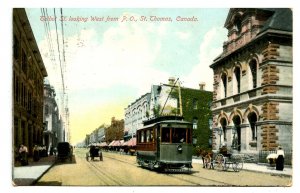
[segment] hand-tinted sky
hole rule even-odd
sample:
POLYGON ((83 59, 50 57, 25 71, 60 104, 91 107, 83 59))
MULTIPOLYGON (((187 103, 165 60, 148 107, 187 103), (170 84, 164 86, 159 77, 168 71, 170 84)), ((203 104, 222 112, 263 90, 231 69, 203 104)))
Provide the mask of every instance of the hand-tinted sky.
POLYGON ((57 43, 57 36, 60 47, 62 62, 63 58, 62 50, 64 46, 65 54, 65 63, 64 76, 69 100, 71 141, 75 143, 84 139, 85 135, 89 133, 103 123, 110 124, 110 119, 113 115, 118 119, 124 119, 124 109, 132 102, 150 90, 152 84, 166 83, 169 77, 178 77, 185 87, 198 88, 199 82, 206 82, 208 90, 212 90, 213 73, 209 66, 212 62, 222 51, 222 45, 226 39, 227 31, 223 26, 229 9, 177 9, 61 9, 66 20, 62 23, 60 22, 61 13, 60 9, 56 9, 54 14, 54 9, 26 9, 35 37, 40 49, 48 74, 48 79, 55 88, 58 94, 58 101, 61 94, 61 86, 60 67, 57 43), (56 14, 57 33, 56 35, 55 21, 44 22, 41 17, 44 12, 53 18, 56 14), (177 20, 178 16, 182 18, 192 18, 197 21, 182 22, 177 20), (160 18, 171 18, 172 21, 158 21, 151 15, 160 18), (105 22, 107 17, 118 18, 118 21, 105 22), (50 31, 48 40, 44 29, 49 27, 50 31), (62 24, 63 26, 65 46, 62 43, 62 24), (99 21, 92 21, 92 17, 98 17, 99 21), (79 18, 82 21, 70 21, 70 16, 72 20, 79 18), (55 54, 49 54, 52 47, 55 54))

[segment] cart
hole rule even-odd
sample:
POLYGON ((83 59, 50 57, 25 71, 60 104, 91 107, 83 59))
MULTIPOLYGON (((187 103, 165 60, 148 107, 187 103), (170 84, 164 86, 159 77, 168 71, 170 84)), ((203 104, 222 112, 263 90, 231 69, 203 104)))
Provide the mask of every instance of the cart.
POLYGON ((103 157, 102 152, 98 146, 91 146, 89 152, 86 153, 86 160, 89 161, 89 160, 94 161, 94 158, 97 157, 98 157, 100 161, 103 161, 103 157))
POLYGON ((213 168, 218 169, 216 170, 226 171, 230 168, 234 169, 233 170, 233 171, 238 172, 242 170, 243 168, 243 156, 242 154, 234 153, 228 153, 224 154, 218 153, 215 157, 213 163, 213 168))

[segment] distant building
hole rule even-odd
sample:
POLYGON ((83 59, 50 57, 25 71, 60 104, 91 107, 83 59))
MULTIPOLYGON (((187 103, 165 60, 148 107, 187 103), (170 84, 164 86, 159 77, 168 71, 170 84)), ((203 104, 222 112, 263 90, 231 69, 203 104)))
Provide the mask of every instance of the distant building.
POLYGON ((44 90, 43 85, 44 78, 47 74, 42 58, 25 11, 25 9, 15 8, 13 11, 13 122, 14 120, 13 129, 13 144, 16 149, 21 144, 27 145, 30 154, 32 153, 33 145, 36 144, 42 145, 44 127, 43 122, 43 104, 44 100, 43 91, 44 90))
POLYGON ((51 149, 51 147, 56 147, 58 142, 62 142, 63 140, 64 139, 60 136, 63 131, 60 130, 63 130, 61 123, 58 106, 55 99, 56 95, 54 87, 52 87, 47 79, 45 79, 44 86, 44 122, 43 141, 43 145, 45 145, 49 153, 51 149))
POLYGON ((124 137, 124 120, 118 120, 114 118, 116 117, 112 117, 111 121, 111 125, 105 129, 105 139, 107 143, 109 143, 114 140, 122 140, 124 137))
POLYGON ((213 106, 212 110, 213 116, 213 145, 214 149, 218 149, 222 143, 227 143, 231 148, 235 148, 242 153, 256 153, 260 150, 274 150, 280 145, 287 150, 292 148, 293 131, 292 127, 293 113, 293 48, 292 44, 293 40, 293 21, 291 9, 271 9, 263 8, 253 9, 236 8, 230 9, 224 25, 228 30, 228 39, 223 45, 223 52, 215 59, 210 67, 214 70, 214 79, 213 106))
POLYGON ((126 137, 127 135, 130 139, 130 137, 135 135, 137 129, 143 126, 143 121, 147 120, 149 117, 150 94, 150 93, 147 93, 145 94, 133 102, 126 108, 125 109, 125 118, 124 120, 126 137))

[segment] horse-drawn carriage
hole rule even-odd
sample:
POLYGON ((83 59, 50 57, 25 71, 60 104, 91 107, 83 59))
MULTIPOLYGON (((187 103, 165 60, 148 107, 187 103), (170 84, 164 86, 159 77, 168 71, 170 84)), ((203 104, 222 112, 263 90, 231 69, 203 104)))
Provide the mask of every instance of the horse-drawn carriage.
POLYGON ((98 157, 100 161, 103 161, 103 157, 102 152, 99 147, 100 146, 97 146, 91 145, 89 150, 90 151, 86 153, 86 159, 88 162, 90 157, 90 160, 94 161, 94 158, 97 157, 98 157))
POLYGON ((226 171, 231 167, 235 172, 237 172, 243 169, 243 155, 241 154, 236 153, 234 150, 227 150, 227 148, 226 147, 222 147, 217 151, 206 152, 206 154, 204 155, 202 155, 203 163, 203 167, 206 168, 215 169, 219 170, 226 171))

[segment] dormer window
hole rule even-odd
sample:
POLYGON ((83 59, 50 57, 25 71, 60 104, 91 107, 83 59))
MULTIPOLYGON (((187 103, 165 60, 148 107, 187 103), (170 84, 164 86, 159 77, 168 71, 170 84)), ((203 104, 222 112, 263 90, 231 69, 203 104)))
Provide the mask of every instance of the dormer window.
POLYGON ((234 21, 234 27, 237 32, 238 36, 241 32, 242 30, 242 22, 240 17, 238 16, 237 16, 234 21))

